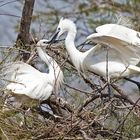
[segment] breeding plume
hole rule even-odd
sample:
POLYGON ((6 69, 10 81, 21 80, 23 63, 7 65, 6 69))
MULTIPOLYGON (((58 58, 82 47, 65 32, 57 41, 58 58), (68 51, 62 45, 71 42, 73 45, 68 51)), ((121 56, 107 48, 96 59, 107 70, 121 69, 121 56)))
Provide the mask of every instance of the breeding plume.
POLYGON ((30 101, 26 99, 40 100, 38 101, 40 101, 48 99, 50 95, 51 95, 53 91, 58 91, 59 87, 63 80, 63 74, 59 66, 56 62, 56 61, 43 51, 41 47, 46 46, 48 41, 46 40, 40 40, 37 44, 37 51, 40 58, 47 64, 49 69, 49 73, 43 73, 39 71, 33 67, 23 62, 16 62, 9 64, 3 68, 4 70, 4 75, 9 78, 7 80, 9 81, 7 87, 6 85, 6 90, 10 92, 13 95, 22 101, 25 102, 30 101), (10 77, 9 77, 5 75, 10 75, 10 77))
MULTIPOLYGON (((108 45, 110 42, 110 47, 108 51, 108 60, 106 59, 107 57, 107 48, 100 45, 97 45, 92 48, 89 50, 83 53, 76 49, 74 42, 77 30, 75 25, 71 20, 67 19, 61 19, 58 25, 56 32, 53 37, 51 41, 53 42, 56 38, 59 38, 64 32, 68 32, 65 41, 65 45, 69 55, 74 65, 77 69, 79 71, 83 71, 84 73, 87 69, 87 71, 91 71, 101 76, 106 76, 107 74, 106 72, 108 72, 108 76, 110 78, 119 77, 123 77, 136 73, 140 73, 140 68, 136 66, 140 59, 140 48, 139 44, 140 40, 138 36, 139 33, 133 30, 127 30, 131 32, 128 32, 123 33, 123 31, 128 31, 126 30, 122 30, 123 26, 119 26, 122 28, 118 29, 114 28, 115 27, 104 26, 97 28, 98 33, 97 33, 95 38, 93 34, 91 35, 86 39, 94 41, 94 37, 96 42, 106 44, 108 45), (100 34, 105 35, 109 32, 107 31, 110 30, 110 34, 106 37, 100 35, 100 34), (129 37, 126 38, 127 35, 122 37, 122 35, 125 35, 125 33, 129 34, 129 37), (113 32, 111 31, 112 27, 115 31, 113 32), (135 45, 130 43, 134 43, 135 41, 135 45), (130 39, 134 41, 132 42, 130 40, 130 39), (108 37, 108 40, 105 39, 108 37), (118 35, 117 33, 118 30, 118 35), (134 40, 133 39, 134 36, 134 40)), ((126 29, 125 26, 124 29, 126 29)))

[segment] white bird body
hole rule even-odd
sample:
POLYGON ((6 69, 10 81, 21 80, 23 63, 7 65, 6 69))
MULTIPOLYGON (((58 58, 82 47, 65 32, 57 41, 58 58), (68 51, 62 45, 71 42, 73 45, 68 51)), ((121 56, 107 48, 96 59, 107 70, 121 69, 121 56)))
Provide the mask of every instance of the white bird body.
POLYGON ((38 100, 40 101, 48 99, 54 90, 55 91, 57 92, 63 80, 63 74, 60 68, 56 62, 39 47, 42 43, 45 40, 40 40, 37 44, 37 51, 40 58, 48 65, 49 69, 49 73, 43 73, 39 71, 33 67, 23 62, 16 62, 8 64, 3 70, 4 70, 4 75, 10 75, 10 78, 7 78, 8 82, 9 81, 7 86, 6 87, 7 91, 10 92, 16 96, 20 96, 20 97, 22 101, 22 96, 19 95, 21 95, 28 97, 34 100, 38 100))
MULTIPOLYGON (((140 72, 140 68, 134 65, 130 65, 136 63, 136 60, 138 63, 138 56, 140 56, 139 54, 134 57, 133 59, 133 51, 132 53, 133 48, 128 49, 128 51, 127 52, 127 47, 125 47, 119 44, 116 46, 119 48, 113 47, 109 48, 109 50, 108 55, 109 53, 108 60, 108 66, 107 63, 106 57, 107 55, 107 49, 106 49, 100 45, 97 45, 92 48, 89 50, 83 53, 76 49, 74 42, 74 41, 76 34, 76 27, 74 23, 71 20, 67 19, 61 19, 57 28, 57 32, 56 33, 57 37, 61 36, 64 32, 68 32, 66 37, 65 44, 66 48, 71 59, 74 65, 78 71, 84 71, 82 72, 89 71, 90 71, 102 76, 106 77, 107 67, 108 69, 108 74, 109 78, 119 77, 123 77, 129 75, 129 74, 138 73, 140 72), (123 52, 117 50, 122 47, 124 51, 126 48, 126 53, 129 53, 125 55, 122 54, 123 52), (131 60, 133 62, 128 62, 131 60)), ((88 39, 92 39, 92 35, 87 38, 88 39)), ((102 31, 107 32, 107 30, 104 31, 104 29, 99 29, 102 31)), ((97 41, 100 42, 100 41, 101 40, 97 41)), ((116 45, 115 43, 114 47, 116 45)))

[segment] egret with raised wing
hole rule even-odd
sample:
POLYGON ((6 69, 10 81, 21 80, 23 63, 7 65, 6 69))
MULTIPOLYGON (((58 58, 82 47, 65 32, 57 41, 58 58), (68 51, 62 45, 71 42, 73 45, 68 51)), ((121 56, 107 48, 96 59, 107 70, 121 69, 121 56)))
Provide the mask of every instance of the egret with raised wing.
MULTIPOLYGON (((75 38, 77 32, 75 24, 71 20, 62 18, 59 23, 56 32, 52 38, 52 42, 60 37, 63 33, 67 32, 67 35, 65 41, 65 45, 69 55, 74 65, 77 69, 79 71, 84 71, 82 72, 91 71, 101 76, 106 77, 108 71, 108 77, 110 78, 119 77, 123 77, 127 76, 131 74, 140 73, 140 68, 135 65, 139 62, 140 53, 140 47, 138 46, 139 42, 140 41, 137 41, 138 44, 134 46, 132 45, 128 47, 123 45, 122 46, 120 41, 120 43, 116 42, 117 45, 113 45, 115 46, 109 48, 108 56, 108 60, 106 60, 107 53, 107 49, 99 44, 85 52, 80 52, 80 51, 76 49, 74 42, 75 38)), ((94 38, 93 35, 92 35, 87 38, 89 40, 93 40, 94 42, 94 38)), ((102 29, 102 32, 107 32, 107 29, 102 29)), ((135 36, 137 33, 139 32, 135 32, 135 36)), ((98 42, 99 43, 100 43, 101 38, 98 42)), ((121 33, 121 30, 118 32, 121 33)), ((139 40, 138 36, 137 40, 139 40)), ((125 42, 127 41, 125 38, 125 42)))

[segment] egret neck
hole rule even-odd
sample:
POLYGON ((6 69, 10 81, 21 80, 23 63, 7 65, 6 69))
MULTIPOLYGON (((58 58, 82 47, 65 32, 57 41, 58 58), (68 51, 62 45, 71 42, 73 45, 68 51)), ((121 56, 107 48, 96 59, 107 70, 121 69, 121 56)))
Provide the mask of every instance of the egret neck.
POLYGON ((80 70, 80 65, 81 65, 80 61, 81 63, 80 58, 81 60, 83 55, 81 54, 83 53, 78 50, 77 49, 75 46, 74 42, 76 34, 76 31, 73 31, 69 30, 65 41, 65 45, 69 55, 70 55, 70 57, 74 65, 77 69, 79 72, 80 70))
POLYGON ((43 51, 41 47, 37 47, 37 51, 40 58, 48 65, 49 69, 49 73, 50 77, 54 79, 55 80, 60 78, 57 76, 61 76, 59 75, 61 71, 60 68, 55 61, 56 60, 54 60, 48 55, 43 51))

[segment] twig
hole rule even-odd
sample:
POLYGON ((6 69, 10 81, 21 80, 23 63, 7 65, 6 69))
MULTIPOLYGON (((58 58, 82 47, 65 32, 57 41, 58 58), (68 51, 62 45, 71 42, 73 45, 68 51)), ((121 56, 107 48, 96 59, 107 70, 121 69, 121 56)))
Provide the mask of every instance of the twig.
POLYGON ((89 92, 82 90, 76 88, 71 86, 66 83, 64 83, 65 87, 66 85, 67 87, 80 92, 83 93, 91 95, 94 95, 90 92, 89 92))
POLYGON ((139 102, 140 98, 138 98, 138 99, 133 106, 128 113, 124 118, 123 120, 114 132, 114 135, 118 130, 125 122, 127 118, 131 112, 137 104, 139 102))
MULTIPOLYGON (((104 97, 105 98, 109 96, 109 94, 105 93, 107 94, 95 94, 91 97, 87 98, 83 105, 78 109, 77 113, 80 113, 83 109, 85 107, 90 103, 96 99, 99 98, 103 98, 104 97)), ((119 94, 114 94, 115 99, 116 98, 123 99, 124 101, 129 103, 133 105, 136 103, 132 102, 132 100, 130 100, 127 96, 117 95, 119 94)), ((138 104, 137 106, 139 106, 138 104)), ((105 88, 105 87, 104 86, 104 88, 105 88)), ((103 89, 102 88, 102 90, 103 90, 103 89)))
POLYGON ((86 131, 80 130, 79 130, 82 134, 83 138, 86 140, 94 140, 91 138, 89 138, 85 132, 86 131))
MULTIPOLYGON (((132 98, 129 98, 128 94, 125 93, 119 86, 114 83, 115 81, 116 83, 116 80, 110 83, 113 88, 121 95, 123 99, 127 100, 130 104, 134 105, 135 103, 130 99, 132 98)), ((101 79, 105 84, 106 80, 102 77, 101 78, 101 79)), ((139 106, 138 104, 137 106, 139 106)))
POLYGON ((6 140, 10 140, 1 127, 0 128, 0 129, 3 135, 6 139, 6 140))
POLYGON ((98 86, 95 84, 91 83, 91 81, 86 78, 81 72, 80 74, 81 76, 85 82, 86 83, 90 86, 91 89, 95 90, 99 90, 98 86))
POLYGON ((106 97, 109 95, 107 94, 100 94, 100 95, 96 93, 96 92, 100 93, 107 85, 108 84, 104 85, 104 87, 96 90, 94 94, 95 95, 93 95, 86 99, 86 100, 83 104, 78 110, 77 112, 80 113, 84 107, 85 107, 94 100, 100 97, 103 98, 101 97, 106 97))
POLYGON ((48 103, 48 101, 52 102, 50 103, 55 105, 58 106, 59 106, 63 109, 67 110, 72 113, 73 111, 74 113, 74 110, 72 106, 67 103, 69 102, 65 101, 64 100, 64 99, 57 97, 56 97, 52 95, 49 99, 49 100, 42 101, 41 104, 48 103))
MULTIPOLYGON (((123 98, 128 100, 130 104, 134 105, 135 104, 129 97, 126 93, 125 94, 123 90, 119 88, 119 86, 115 84, 111 84, 111 85, 122 97, 123 98)), ((139 106, 138 104, 137 106, 139 106)))
POLYGON ((0 6, 1 7, 8 4, 13 3, 19 1, 17 0, 12 0, 14 1, 10 1, 5 3, 1 5, 0 6))

